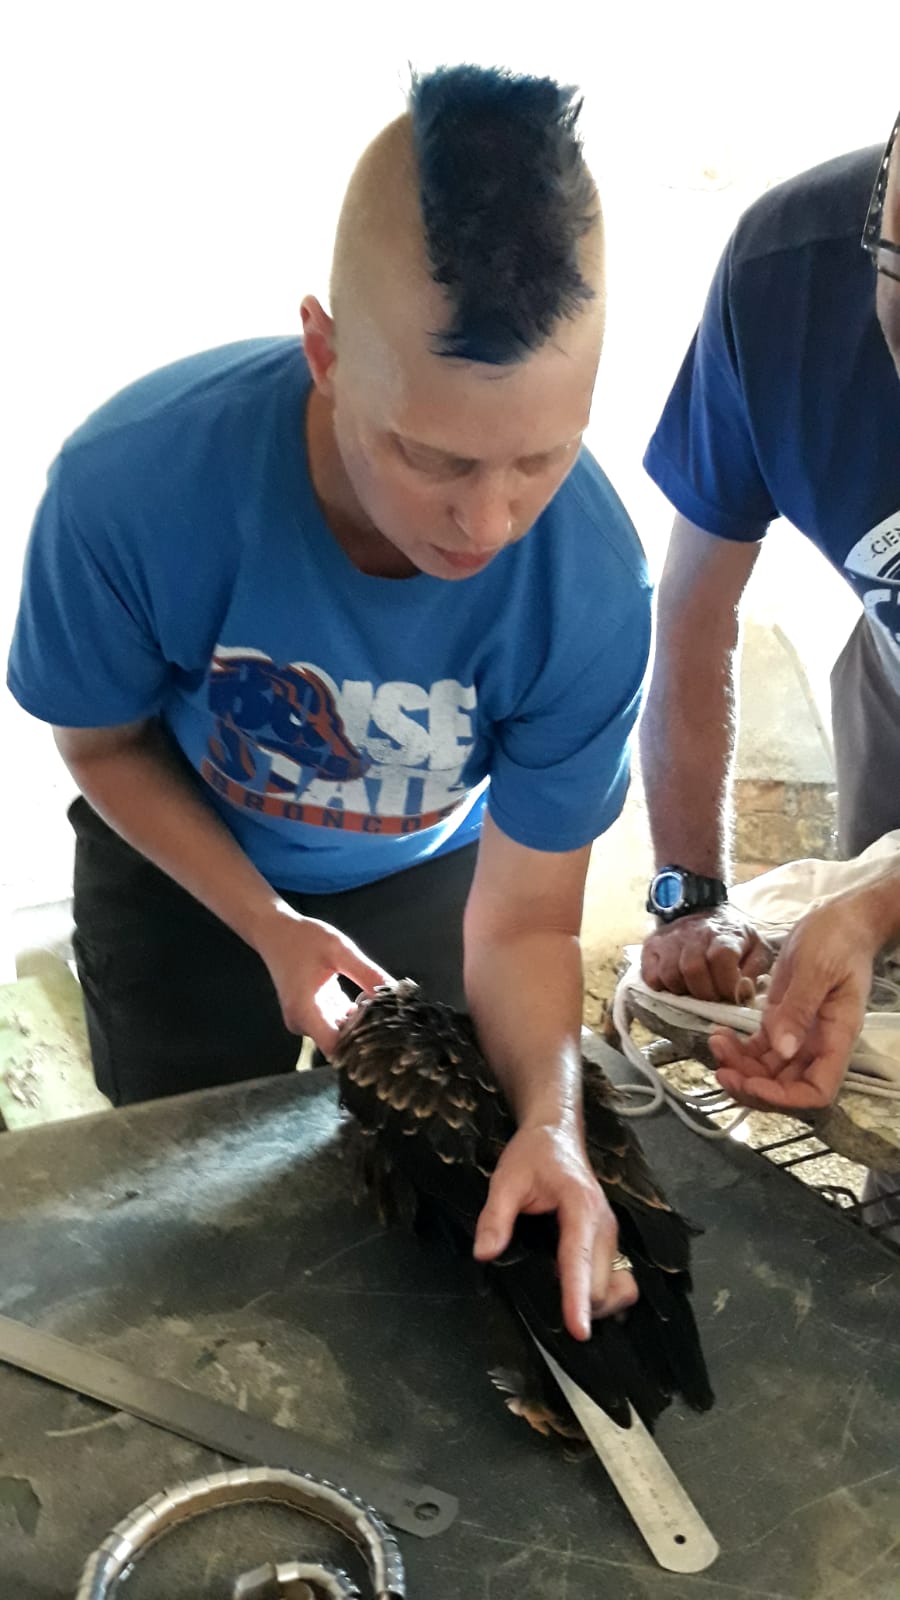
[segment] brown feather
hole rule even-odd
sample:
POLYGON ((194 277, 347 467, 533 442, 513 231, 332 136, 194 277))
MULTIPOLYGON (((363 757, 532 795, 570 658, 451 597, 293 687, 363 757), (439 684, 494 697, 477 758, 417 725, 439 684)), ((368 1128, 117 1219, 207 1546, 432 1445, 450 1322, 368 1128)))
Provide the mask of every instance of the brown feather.
MULTIPOLYGON (((563 1327, 555 1259, 558 1235, 553 1217, 520 1217, 510 1247, 490 1271, 495 1284, 516 1309, 520 1341, 523 1322, 579 1384, 618 1421, 627 1424, 629 1399, 649 1426, 676 1391, 702 1410, 713 1401, 688 1297, 691 1229, 667 1201, 650 1170, 633 1129, 616 1114, 612 1087, 597 1066, 585 1061, 583 1091, 588 1156, 618 1221, 621 1247, 633 1261, 641 1298, 623 1321, 603 1319, 586 1345, 571 1339, 563 1327)), ((417 1199, 419 1220, 427 1212, 471 1242, 490 1178, 516 1127, 504 1097, 479 1047, 471 1019, 426 999, 413 983, 407 981, 362 1000, 340 1038, 333 1062, 340 1075, 342 1101, 372 1134, 383 1159, 368 1166, 381 1214, 410 1213, 409 1192, 417 1199), (401 1204, 384 1200, 384 1185, 397 1182, 407 1196, 401 1204)), ((555 1386, 540 1377, 518 1400, 533 1420, 555 1412, 568 1428, 568 1409, 555 1386)), ((532 1369, 517 1359, 507 1370, 532 1369)))

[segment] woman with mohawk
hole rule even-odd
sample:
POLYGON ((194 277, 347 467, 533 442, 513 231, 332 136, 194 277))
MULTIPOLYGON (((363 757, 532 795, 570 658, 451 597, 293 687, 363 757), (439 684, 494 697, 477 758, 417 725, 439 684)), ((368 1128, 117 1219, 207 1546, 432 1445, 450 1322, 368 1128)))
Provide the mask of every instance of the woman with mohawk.
POLYGON ((52 469, 29 549, 9 682, 22 706, 49 723, 82 795, 74 804, 76 948, 98 1084, 116 1104, 294 1068, 302 1034, 329 1056, 352 1006, 341 980, 364 992, 407 973, 436 999, 467 1008, 515 1121, 479 1220, 473 1248, 483 1260, 502 1255, 519 1213, 556 1214, 565 1323, 576 1338, 637 1298, 636 1284, 617 1257, 616 1222, 586 1158, 580 1094, 580 912, 590 843, 618 817, 628 784, 628 749, 650 642, 649 591, 640 544, 614 491, 583 445, 604 330, 603 234, 599 201, 577 137, 578 101, 554 81, 462 66, 415 78, 407 110, 366 149, 350 183, 337 230, 329 311, 312 295, 302 301, 303 337, 259 339, 196 355, 141 380, 108 402, 69 438, 52 469))

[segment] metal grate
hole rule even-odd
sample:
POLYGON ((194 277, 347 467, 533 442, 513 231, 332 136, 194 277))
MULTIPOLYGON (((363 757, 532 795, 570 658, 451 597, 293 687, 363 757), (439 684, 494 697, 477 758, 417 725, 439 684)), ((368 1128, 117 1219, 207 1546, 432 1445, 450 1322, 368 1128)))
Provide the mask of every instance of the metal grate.
POLYGON ((587 1026, 583 1031, 584 1055, 609 1070, 602 1051, 612 1048, 636 1066, 633 1056, 639 1053, 669 1096, 678 1100, 680 1116, 703 1132, 712 1127, 742 1143, 814 1191, 850 1223, 867 1231, 895 1254, 900 1255, 900 1172, 896 1176, 896 1187, 883 1189, 869 1200, 862 1197, 867 1168, 834 1150, 816 1131, 782 1111, 749 1111, 731 1131, 730 1127, 741 1108, 719 1084, 708 1064, 695 1052, 697 1041, 673 1040, 659 1032, 660 1019, 638 1011, 631 995, 627 1009, 628 1044, 607 1005, 598 1037, 587 1026), (881 1208, 894 1202, 897 1216, 882 1217, 881 1208), (638 1039, 631 1037, 631 1027, 637 1025, 638 1039), (599 1053, 591 1048, 594 1040, 599 1047, 599 1053))
MULTIPOLYGON (((900 1240, 889 1236, 897 1227, 897 1218, 881 1217, 881 1208, 896 1199, 900 1215, 900 1173, 894 1189, 883 1191, 871 1199, 863 1199, 861 1193, 867 1169, 833 1150, 814 1130, 783 1113, 752 1111, 732 1135, 759 1154, 820 1195, 823 1201, 839 1210, 848 1222, 863 1228, 900 1256, 900 1240)), ((659 1064, 659 1074, 679 1094, 683 1106, 697 1117, 698 1122, 726 1128, 740 1107, 718 1084, 708 1066, 693 1056, 659 1064)))
POLYGON ((830 1180, 820 1182, 797 1169, 816 1161, 827 1160, 831 1166, 838 1161, 847 1167, 848 1176, 860 1170, 856 1166, 838 1155, 816 1133, 804 1128, 780 1138, 754 1144, 753 1148, 760 1154, 818 1193, 824 1201, 840 1211, 846 1220, 879 1238, 883 1244, 900 1256, 900 1244, 887 1236, 897 1225, 896 1219, 885 1218, 878 1221, 878 1213, 886 1202, 900 1201, 900 1178, 896 1188, 883 1191, 873 1199, 862 1199, 851 1185, 830 1180))

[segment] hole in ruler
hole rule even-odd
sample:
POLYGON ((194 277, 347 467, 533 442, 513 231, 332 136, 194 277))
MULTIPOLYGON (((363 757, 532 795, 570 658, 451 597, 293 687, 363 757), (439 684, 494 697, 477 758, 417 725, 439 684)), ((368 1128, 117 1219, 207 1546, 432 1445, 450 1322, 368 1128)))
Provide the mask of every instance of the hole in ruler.
POLYGON ((425 1501, 416 1505, 415 1510, 415 1515, 419 1520, 428 1521, 433 1520, 440 1515, 440 1507, 433 1502, 425 1501))
POLYGON ((676 1534, 674 1537, 674 1542, 679 1545, 683 1545, 687 1543, 687 1539, 685 1535, 681 1534, 676 1534))

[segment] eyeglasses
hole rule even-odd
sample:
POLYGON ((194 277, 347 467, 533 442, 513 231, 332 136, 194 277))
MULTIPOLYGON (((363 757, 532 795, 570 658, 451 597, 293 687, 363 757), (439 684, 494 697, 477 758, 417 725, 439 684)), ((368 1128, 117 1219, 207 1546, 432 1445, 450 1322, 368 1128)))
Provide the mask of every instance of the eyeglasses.
POLYGON ((883 250, 900 257, 900 243, 885 239, 882 235, 883 211, 891 157, 900 126, 900 115, 898 115, 887 143, 878 171, 870 202, 860 245, 871 255, 876 272, 900 282, 900 271, 895 272, 879 262, 879 255, 883 250))

